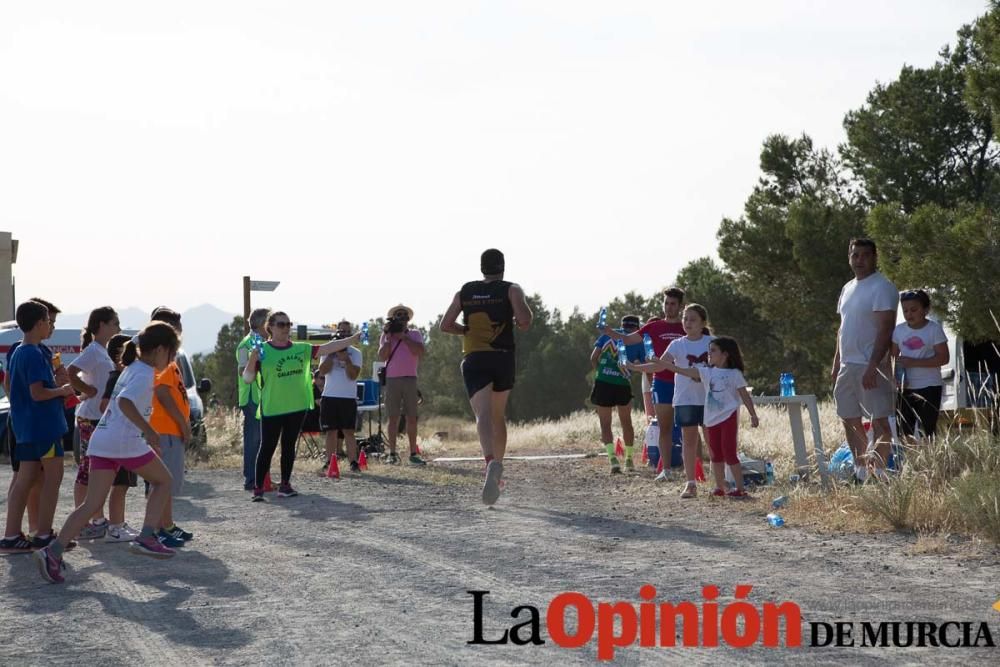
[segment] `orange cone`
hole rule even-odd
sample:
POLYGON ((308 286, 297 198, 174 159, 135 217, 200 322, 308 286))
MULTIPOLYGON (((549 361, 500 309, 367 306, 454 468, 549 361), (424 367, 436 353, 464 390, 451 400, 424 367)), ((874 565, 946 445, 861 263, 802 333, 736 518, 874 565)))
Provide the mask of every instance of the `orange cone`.
POLYGON ((641 458, 642 464, 644 465, 648 464, 648 454, 647 447, 646 443, 643 443, 641 458))
POLYGON ((662 471, 663 473, 664 465, 664 457, 661 455, 659 459, 656 472, 658 476, 662 471))
POLYGON ((362 470, 368 470, 366 451, 362 449, 359 456, 358 461, 359 468, 362 470))
POLYGON ((618 457, 623 457, 625 453, 622 443, 621 438, 616 439, 615 455, 618 457))
POLYGON ((330 462, 326 474, 326 478, 340 479, 340 473, 338 461, 336 455, 330 456, 330 462))
POLYGON ((267 473, 264 478, 263 489, 264 492, 270 492, 275 491, 271 480, 270 473, 267 473))
POLYGON ((700 458, 696 458, 696 470, 695 472, 696 480, 700 482, 705 482, 706 478, 703 467, 702 462, 700 458))

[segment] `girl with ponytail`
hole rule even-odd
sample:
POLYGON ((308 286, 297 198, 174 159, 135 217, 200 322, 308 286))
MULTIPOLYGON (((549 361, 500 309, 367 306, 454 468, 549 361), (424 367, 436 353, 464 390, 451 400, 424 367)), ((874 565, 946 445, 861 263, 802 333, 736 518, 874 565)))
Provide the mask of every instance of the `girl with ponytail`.
MULTIPOLYGON (((118 315, 112 307, 104 306, 91 311, 87 324, 81 333, 81 353, 68 368, 69 379, 74 389, 83 399, 76 409, 76 427, 78 434, 80 461, 74 487, 74 504, 79 506, 86 496, 90 467, 88 449, 91 436, 102 414, 101 406, 103 391, 115 366, 107 351, 108 342, 121 331, 118 315)), ((80 534, 80 539, 97 539, 104 536, 108 525, 101 506, 80 534)))

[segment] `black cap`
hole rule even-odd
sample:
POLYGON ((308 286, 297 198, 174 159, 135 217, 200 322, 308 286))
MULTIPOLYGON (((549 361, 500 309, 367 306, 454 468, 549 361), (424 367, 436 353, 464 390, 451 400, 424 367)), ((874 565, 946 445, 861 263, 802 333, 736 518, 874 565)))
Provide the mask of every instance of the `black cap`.
POLYGON ((497 249, 492 248, 483 252, 481 256, 481 270, 484 275, 494 275, 503 273, 505 268, 505 261, 503 253, 497 249))

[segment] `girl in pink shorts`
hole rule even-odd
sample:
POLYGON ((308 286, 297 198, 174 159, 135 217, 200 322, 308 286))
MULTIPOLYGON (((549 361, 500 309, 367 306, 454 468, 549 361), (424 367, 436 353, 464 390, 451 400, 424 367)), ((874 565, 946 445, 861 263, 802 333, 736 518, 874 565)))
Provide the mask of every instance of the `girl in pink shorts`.
POLYGON ((148 422, 152 409, 153 390, 155 374, 165 368, 174 358, 179 347, 179 338, 175 329, 168 324, 155 322, 146 326, 141 333, 126 346, 122 359, 126 367, 116 385, 109 405, 94 431, 89 444, 90 476, 85 499, 66 520, 57 540, 34 554, 43 578, 53 583, 63 582, 63 553, 69 542, 85 527, 93 513, 103 506, 120 466, 135 472, 151 483, 142 532, 129 544, 132 553, 159 558, 170 558, 176 553, 158 541, 153 533, 170 492, 171 475, 154 450, 158 447, 158 435, 148 422))
POLYGON ((741 351, 735 339, 727 336, 718 336, 710 342, 708 350, 708 367, 701 366, 686 368, 676 366, 672 361, 661 358, 661 365, 674 372, 700 382, 705 390, 704 420, 716 489, 712 492, 712 496, 726 496, 725 467, 729 466, 736 484, 736 489, 727 494, 732 497, 746 497, 737 449, 738 433, 738 419, 740 404, 745 405, 750 415, 752 427, 758 427, 759 421, 743 375, 744 367, 741 351))

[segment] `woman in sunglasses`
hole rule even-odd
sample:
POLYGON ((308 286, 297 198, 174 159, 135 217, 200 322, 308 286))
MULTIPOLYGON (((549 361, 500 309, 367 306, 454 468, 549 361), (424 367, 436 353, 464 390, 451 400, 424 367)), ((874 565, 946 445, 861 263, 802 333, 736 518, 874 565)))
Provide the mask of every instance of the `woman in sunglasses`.
POLYGON ((272 311, 267 318, 266 329, 269 336, 261 354, 256 348, 251 350, 243 377, 247 383, 259 381, 261 389, 259 412, 261 428, 261 443, 255 466, 255 477, 252 501, 263 501, 263 483, 270 470, 271 460, 279 442, 281 446, 281 478, 277 496, 289 497, 298 495, 289 483, 295 459, 295 446, 305 415, 313 403, 311 364, 313 359, 345 349, 358 342, 360 333, 319 346, 290 339, 291 320, 283 311, 272 311))

